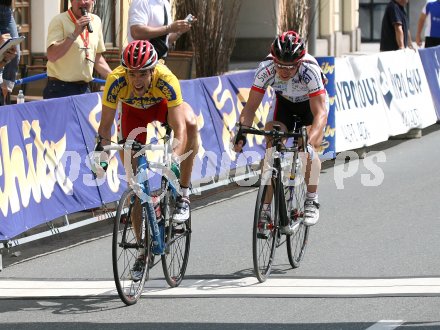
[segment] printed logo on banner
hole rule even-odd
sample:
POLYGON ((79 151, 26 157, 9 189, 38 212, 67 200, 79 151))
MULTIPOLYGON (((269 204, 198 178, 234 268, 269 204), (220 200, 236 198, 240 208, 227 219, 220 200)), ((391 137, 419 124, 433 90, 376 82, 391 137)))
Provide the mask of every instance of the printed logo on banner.
POLYGON ((415 97, 423 94, 421 75, 418 67, 415 65, 407 66, 409 65, 393 66, 386 62, 386 60, 390 61, 390 58, 378 59, 378 68, 380 80, 380 88, 388 110, 395 112, 401 119, 401 124, 407 129, 421 126, 422 120, 422 114, 419 104, 415 101, 415 97))
POLYGON ((378 58, 378 67, 380 79, 380 88, 384 99, 386 103, 388 108, 390 108, 390 106, 393 96, 391 90, 390 83, 388 80, 387 74, 380 58, 378 58))
POLYGON ((336 83, 336 87, 338 92, 336 95, 336 111, 341 111, 346 110, 366 108, 379 104, 378 92, 376 86, 376 82, 374 78, 368 77, 368 78, 356 80, 349 80, 341 81, 336 83))
POLYGON ((333 57, 323 57, 321 58, 317 58, 318 62, 325 77, 325 86, 328 96, 328 101, 329 109, 327 123, 324 133, 323 141, 319 150, 320 154, 325 156, 327 152, 331 157, 335 150, 335 137, 336 133, 335 122, 335 110, 336 106, 335 99, 336 95, 335 82, 335 63, 333 57))
MULTIPOLYGON (((233 131, 235 123, 238 122, 239 116, 249 96, 250 89, 249 87, 241 88, 243 87, 236 88, 237 91, 234 95, 231 91, 231 88, 224 87, 221 79, 218 79, 218 83, 212 95, 212 99, 217 110, 222 116, 224 123, 222 135, 222 140, 226 150, 230 155, 232 157, 236 157, 229 148, 229 144, 231 139, 231 131, 233 131)), ((264 128, 265 122, 268 115, 274 94, 273 90, 270 86, 266 92, 266 94, 255 115, 254 121, 254 125, 259 128, 264 128)), ((264 138, 263 136, 249 135, 248 138, 249 147, 263 144, 264 138)))
POLYGON ((40 203, 43 199, 49 199, 52 195, 55 185, 58 185, 66 195, 71 195, 73 191, 73 183, 66 174, 61 160, 66 151, 66 134, 56 141, 46 140, 41 135, 41 130, 40 123, 37 119, 31 122, 25 120, 22 124, 23 130, 23 139, 26 144, 26 148, 20 148, 20 146, 14 146, 10 151, 9 144, 9 139, 8 126, 2 126, 0 129, 0 139, 2 147, 1 154, 1 173, 4 179, 3 188, 0 195, 0 208, 1 212, 4 217, 19 212, 22 205, 25 209, 29 204, 32 197, 35 202, 40 203))

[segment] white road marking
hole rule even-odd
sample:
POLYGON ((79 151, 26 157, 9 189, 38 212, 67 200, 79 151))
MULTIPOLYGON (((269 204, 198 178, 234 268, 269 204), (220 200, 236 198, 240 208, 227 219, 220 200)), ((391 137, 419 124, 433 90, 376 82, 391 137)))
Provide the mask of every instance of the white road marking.
MULTIPOLYGON (((440 278, 406 278, 384 279, 303 279, 271 278, 261 284, 253 277, 238 279, 228 279, 184 280, 178 288, 169 288, 164 279, 156 279, 146 282, 143 295, 153 297, 204 297, 229 296, 252 297, 347 297, 402 296, 440 296, 440 278)), ((117 295, 113 281, 82 281, 38 280, 34 281, 5 279, 0 281, 0 298, 64 297, 89 296, 110 296, 117 295)))
POLYGON ((402 320, 382 320, 367 328, 366 330, 391 330, 397 328, 405 322, 402 320))

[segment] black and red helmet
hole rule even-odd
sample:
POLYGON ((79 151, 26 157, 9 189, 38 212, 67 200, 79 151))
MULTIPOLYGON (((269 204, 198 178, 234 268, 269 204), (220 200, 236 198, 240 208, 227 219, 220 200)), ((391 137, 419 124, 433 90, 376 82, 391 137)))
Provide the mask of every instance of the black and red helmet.
POLYGON ((284 62, 295 62, 300 60, 306 53, 305 45, 303 41, 300 37, 298 33, 294 31, 288 31, 283 33, 276 37, 272 44, 271 49, 271 55, 277 59, 284 62))
POLYGON ((122 53, 121 59, 121 63, 124 68, 131 70, 143 70, 152 68, 156 65, 158 60, 158 56, 156 51, 153 46, 149 41, 145 40, 134 40, 128 44, 122 53))

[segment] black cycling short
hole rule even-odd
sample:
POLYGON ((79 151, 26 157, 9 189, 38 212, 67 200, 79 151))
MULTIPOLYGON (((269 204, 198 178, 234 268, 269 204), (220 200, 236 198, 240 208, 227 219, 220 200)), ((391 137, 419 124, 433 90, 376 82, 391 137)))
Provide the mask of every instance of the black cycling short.
POLYGON ((295 103, 290 101, 278 94, 276 94, 276 102, 274 111, 273 120, 279 121, 285 125, 289 131, 293 130, 295 126, 295 122, 297 122, 297 128, 303 126, 308 126, 312 124, 314 117, 311 111, 310 104, 309 100, 303 102, 295 103))

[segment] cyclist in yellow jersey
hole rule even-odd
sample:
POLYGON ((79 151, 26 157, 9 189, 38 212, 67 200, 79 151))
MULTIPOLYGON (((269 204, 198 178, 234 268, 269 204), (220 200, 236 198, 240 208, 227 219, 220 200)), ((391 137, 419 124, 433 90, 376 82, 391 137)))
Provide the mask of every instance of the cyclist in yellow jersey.
POLYGON ((183 101, 179 82, 175 75, 164 65, 159 63, 156 51, 148 41, 142 40, 135 40, 128 44, 121 55, 121 66, 117 67, 107 77, 102 100, 102 114, 98 133, 102 139, 103 144, 110 141, 112 126, 118 104, 122 105, 118 114, 118 140, 126 139, 133 130, 138 129, 134 132, 137 142, 146 143, 146 127, 148 123, 156 120, 169 125, 174 133, 174 141, 178 141, 177 145, 173 151, 173 158, 174 166, 180 165, 180 183, 182 194, 179 198, 176 209, 173 215, 173 222, 182 223, 188 219, 190 210, 189 189, 193 162, 198 150, 198 132, 196 118, 189 104, 183 101))

